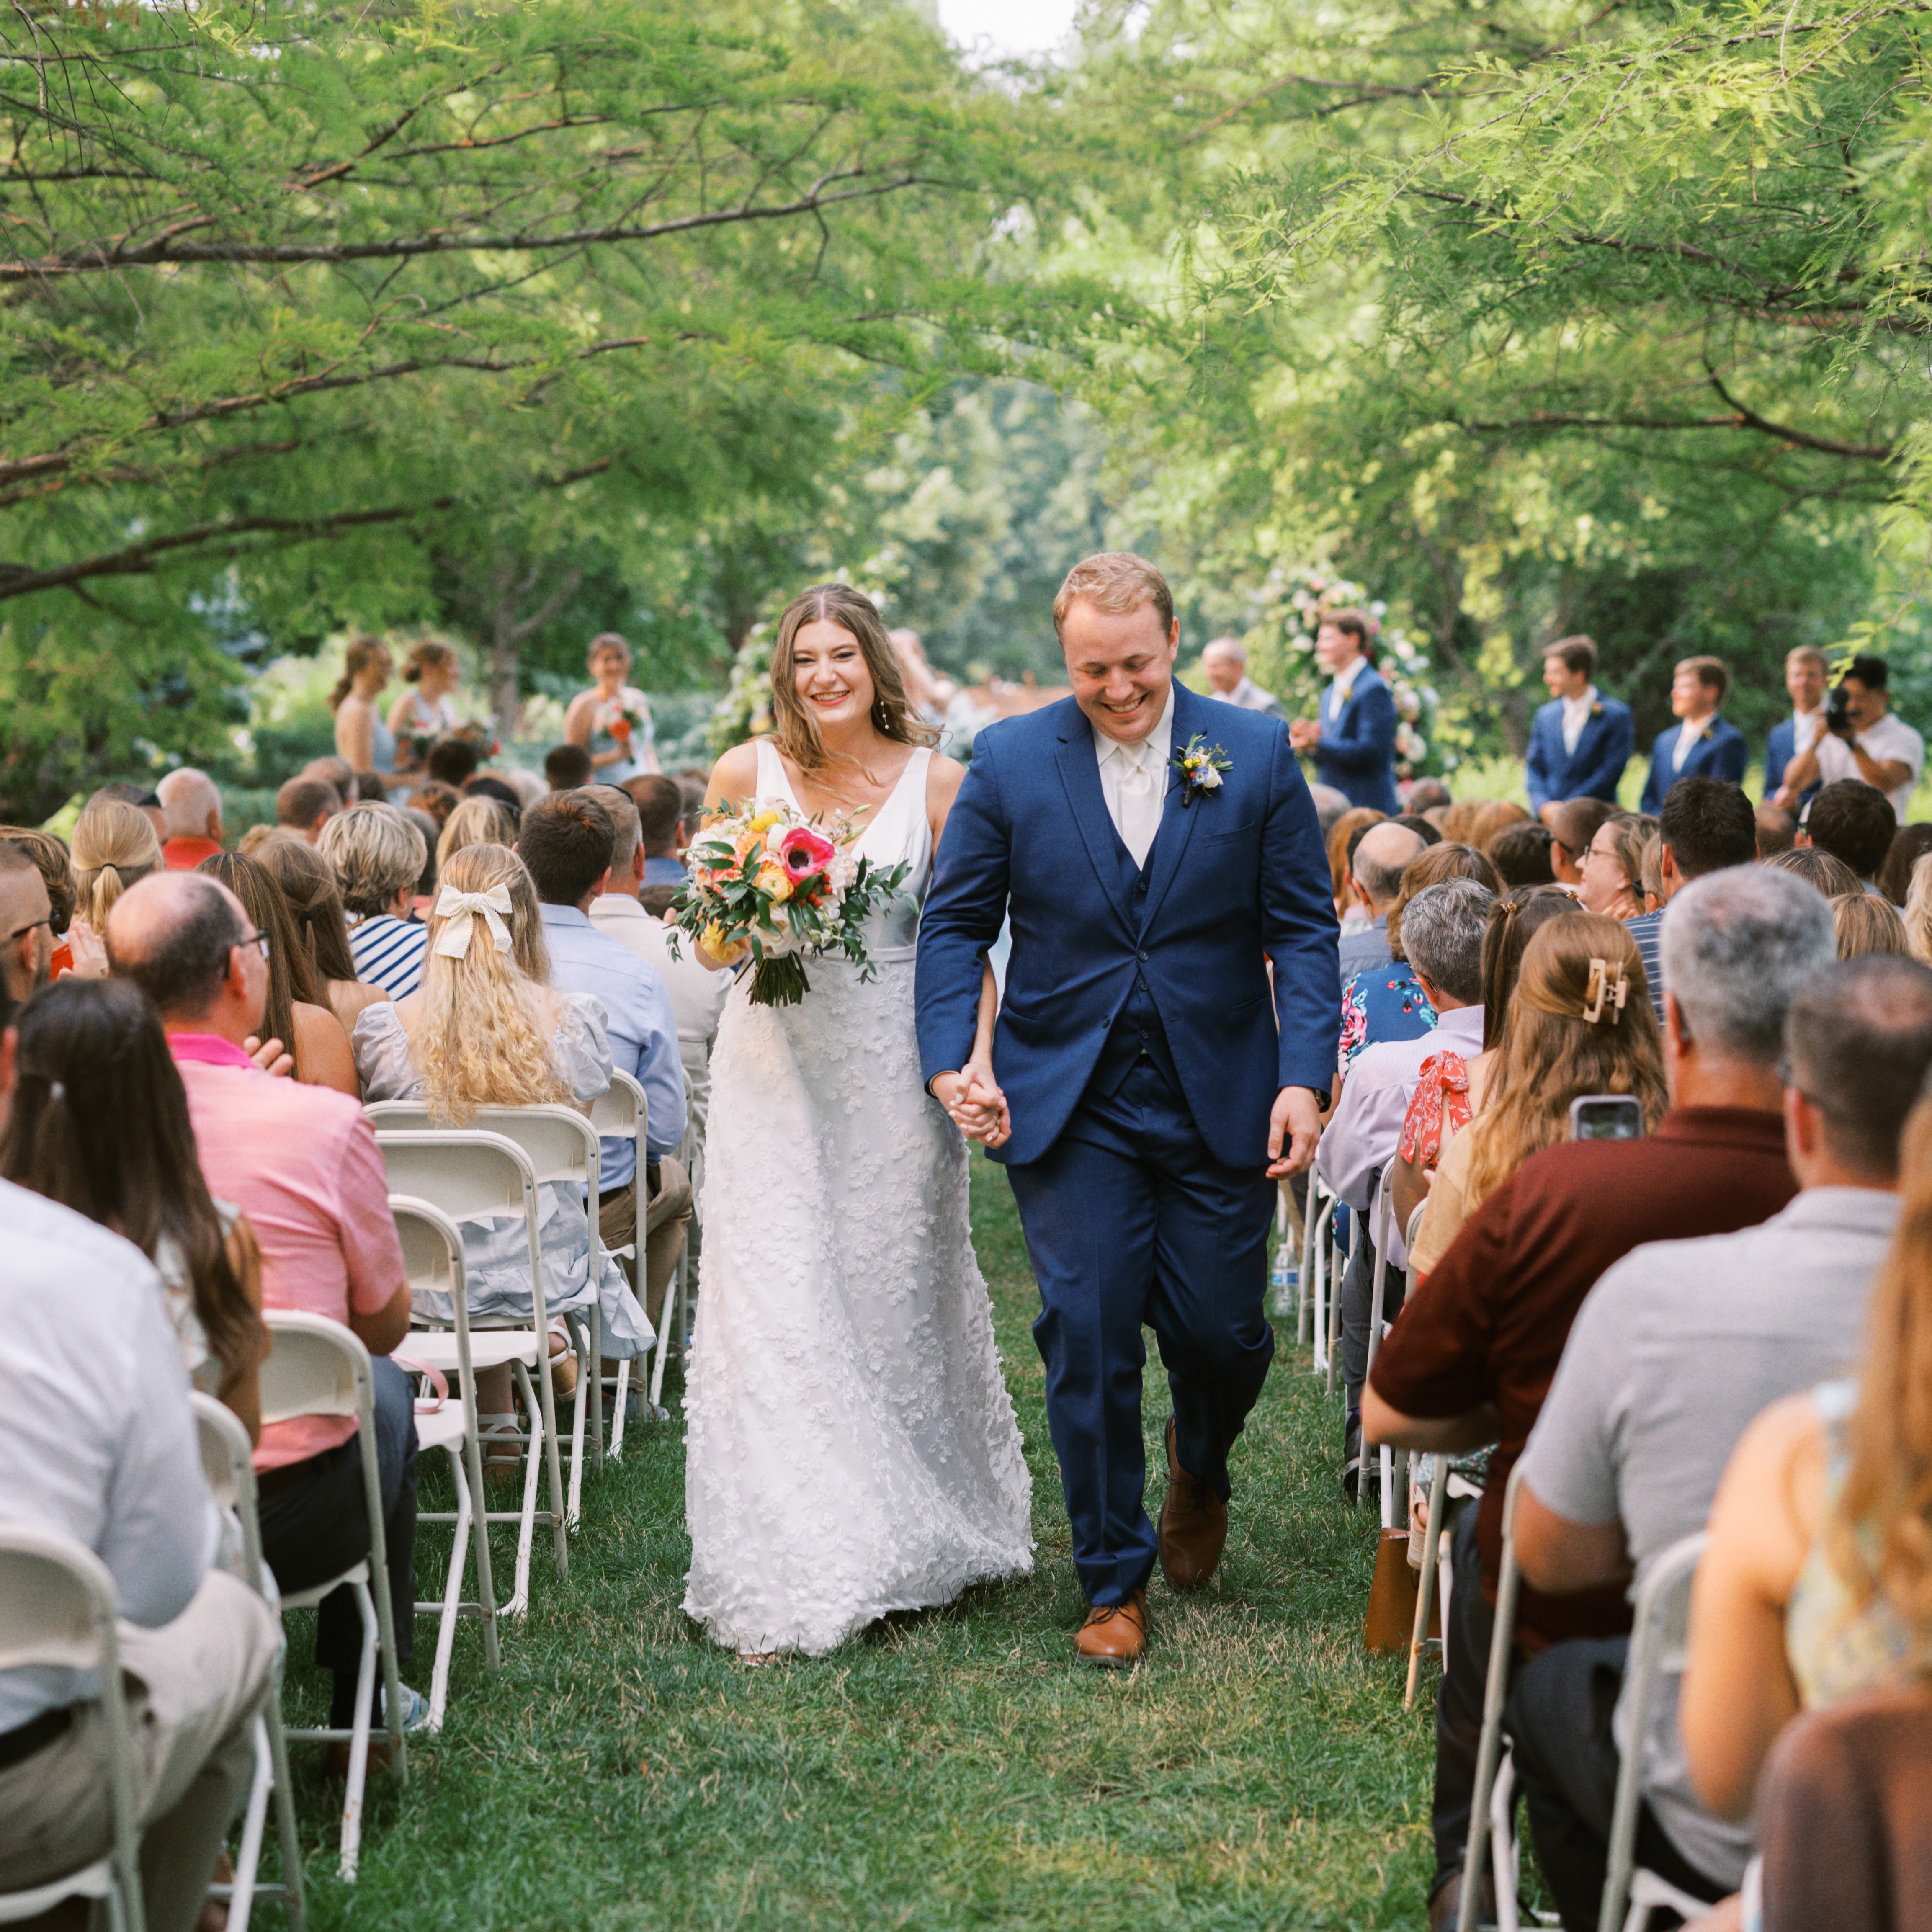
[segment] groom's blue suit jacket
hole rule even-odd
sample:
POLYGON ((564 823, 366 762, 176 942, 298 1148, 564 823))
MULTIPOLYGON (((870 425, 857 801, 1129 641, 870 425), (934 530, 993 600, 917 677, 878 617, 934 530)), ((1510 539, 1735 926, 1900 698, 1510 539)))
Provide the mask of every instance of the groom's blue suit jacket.
POLYGON ((1264 1165, 1269 1112, 1280 1088, 1295 1084, 1325 1093, 1333 1085, 1340 1029, 1336 924, 1318 817, 1280 721, 1210 701, 1176 685, 1172 743, 1176 755, 1197 733, 1230 761, 1220 787, 1184 806, 1179 773, 1171 764, 1163 817, 1145 868, 1138 872, 1112 824, 1102 790, 1090 724, 1071 698, 983 730, 941 839, 921 926, 916 976, 916 1022, 924 1078, 961 1067, 972 1047, 983 956, 1010 915, 1013 940, 994 1045, 995 1072, 1011 1103, 1012 1138, 992 1157, 1018 1165, 1038 1160, 1060 1133, 1143 982, 1194 1121, 1215 1158, 1237 1168, 1264 1165))

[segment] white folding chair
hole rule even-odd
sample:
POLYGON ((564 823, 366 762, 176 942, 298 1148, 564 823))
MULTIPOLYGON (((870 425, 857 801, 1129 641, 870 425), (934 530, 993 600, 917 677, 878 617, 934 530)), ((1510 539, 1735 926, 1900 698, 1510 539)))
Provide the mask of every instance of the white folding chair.
POLYGON ((406 1780, 407 1764, 377 1456, 370 1360, 364 1345, 347 1327, 300 1310, 265 1310, 274 1346, 259 1372, 264 1424, 307 1416, 334 1415, 355 1418, 359 1434, 370 1549, 368 1556, 338 1576, 298 1592, 282 1592, 283 1611, 315 1608, 338 1586, 351 1588, 362 1619, 362 1638, 354 1719, 350 1729, 322 1726, 290 1730, 286 1735, 293 1741, 349 1742, 350 1760, 341 1823, 340 1866, 344 1879, 352 1881, 356 1874, 378 1657, 382 1678, 384 1720, 391 1744, 392 1769, 399 1782, 406 1780))
POLYGON ((1600 1907, 1598 1932, 1641 1932, 1654 1908, 1669 1908, 1688 1922, 1707 1912, 1708 1906, 1642 1867, 1633 1869, 1643 1783, 1644 1744, 1651 1712, 1663 1676, 1684 1668, 1693 1581, 1709 1538, 1702 1532, 1681 1539, 1655 1557, 1636 1592, 1633 1634, 1626 1666, 1626 1690, 1629 1698, 1629 1746, 1622 1754, 1612 1814, 1607 1876, 1600 1907))
MULTIPOLYGON (((1502 1556, 1484 1701, 1484 1711, 1457 1922, 1459 1932, 1474 1932, 1480 1889, 1480 1876, 1486 1848, 1493 1854, 1497 1907, 1514 1916, 1516 1893, 1516 1850, 1506 1810, 1502 1832, 1493 1832, 1490 1801, 1498 1785, 1498 1761, 1502 1754, 1503 1711, 1507 1699, 1520 1577, 1514 1539, 1514 1516, 1525 1468, 1520 1461, 1512 1468, 1505 1493, 1502 1556)), ((1505 1790, 1513 1786, 1513 1772, 1502 1782, 1505 1790)))
MULTIPOLYGON (((635 1290, 640 1304, 644 1300, 645 1222, 647 1204, 644 1170, 649 1103, 642 1085, 630 1076, 614 1068, 610 1085, 590 1102, 590 1120, 601 1139, 630 1139, 636 1144, 637 1158, 633 1180, 635 1232, 631 1250, 635 1290)), ((631 1373, 631 1362, 628 1358, 620 1359, 614 1396, 614 1409, 608 1454, 614 1460, 621 1457, 631 1373)), ((668 1307, 661 1311, 652 1402, 655 1407, 657 1388, 660 1388, 673 1310, 668 1307)), ((598 1385, 600 1411, 602 1383, 600 1362, 598 1385)))
MULTIPOLYGON (((493 1672, 500 1666, 496 1610, 487 1526, 474 1526, 478 1595, 474 1601, 463 1598, 461 1588, 472 1532, 473 1510, 485 1503, 461 1236, 454 1221, 429 1202, 394 1194, 389 1197, 413 1298, 420 1307, 419 1291, 436 1293, 452 1307, 454 1358, 460 1384, 458 1398, 416 1418, 419 1452, 441 1448, 446 1454, 458 1504, 454 1511, 419 1511, 418 1521, 452 1523, 454 1540, 441 1600, 416 1603, 417 1612, 433 1612, 439 1618, 428 1728, 432 1734, 440 1730, 446 1703, 452 1652, 457 1624, 466 1615, 482 1619, 486 1666, 493 1672)), ((405 1365, 424 1359, 412 1345, 405 1365)), ((423 1330, 424 1340, 438 1330, 423 1330)))
POLYGON ((139 1861, 140 1832, 134 1796, 134 1756, 118 1654, 116 1595, 111 1575, 94 1552, 65 1535, 22 1522, 0 1521, 0 1672, 32 1666, 52 1666, 98 1674, 107 1757, 113 1844, 105 1855, 38 1886, 0 1895, 0 1924, 38 1917, 74 1895, 106 1900, 116 1932, 146 1932, 139 1861))
MULTIPOLYGON (((1417 1609, 1413 1625, 1403 1707, 1406 1711, 1413 1708, 1418 1691, 1420 1662, 1424 1651, 1432 1645, 1446 1656, 1446 1643, 1442 1638, 1429 1639, 1427 1628, 1440 1563, 1439 1546, 1446 1497, 1449 1458, 1438 1451, 1432 1458, 1423 1556, 1418 1582, 1417 1609)), ((1447 1605, 1445 1601, 1441 1627, 1447 1634, 1447 1605)))
POLYGON ((1311 1317, 1312 1370, 1317 1375, 1327 1375, 1329 1368, 1330 1280, 1333 1266, 1331 1229, 1334 1196, 1319 1174, 1310 1169, 1304 1234, 1303 1276, 1311 1317))
MULTIPOLYGON (((531 1426, 514 1438, 524 1458, 520 1506, 516 1511, 489 1510, 484 1496, 475 1505, 481 1523, 514 1522, 519 1526, 513 1594, 497 1615, 520 1618, 527 1613, 531 1556, 536 1528, 540 1519, 552 1532, 554 1562, 560 1577, 568 1574, 565 1502, 549 1368, 549 1332, 540 1244, 540 1213, 533 1166, 518 1142, 498 1132, 472 1129, 400 1130, 377 1126, 391 1192, 431 1204, 452 1221, 520 1217, 526 1228, 533 1310, 530 1322, 470 1323, 469 1342, 472 1371, 507 1365, 512 1370, 531 1426), (547 1511, 536 1508, 540 1474, 547 1468, 551 1506, 547 1511)), ((412 1334, 412 1352, 446 1372, 460 1370, 455 1336, 431 1330, 412 1334)))
MULTIPOLYGON (((602 1157, 598 1133, 588 1117, 574 1106, 554 1104, 477 1108, 472 1130, 499 1133, 515 1143, 526 1157, 536 1182, 574 1189, 585 1202, 589 1230, 588 1278, 594 1289, 586 1308, 563 1311, 563 1319, 579 1361, 569 1454, 572 1466, 566 1520, 570 1529, 579 1526, 586 1416, 596 1414, 590 1454, 598 1469, 603 1465, 601 1322, 596 1285, 601 1282, 606 1257, 597 1204, 602 1157)), ((419 1102, 374 1102, 365 1108, 378 1131, 379 1142, 389 1130, 434 1130, 425 1105, 419 1102)), ((550 1389, 548 1342, 544 1343, 542 1386, 550 1389)), ((535 1266, 542 1272, 541 1242, 536 1242, 535 1266)), ((546 1426, 554 1429, 554 1405, 546 1426)), ((547 1304, 551 1284, 544 1283, 547 1304)))
MULTIPOLYGON (((210 1897, 228 1902, 227 1932, 247 1932, 254 1898, 264 1892, 284 1899, 293 1932, 301 1932, 304 1916, 299 1844, 281 1706, 282 1660, 278 1657, 271 1693, 254 1726, 254 1768, 232 1882, 211 1884, 210 1897), (274 1802, 284 1878, 277 1886, 260 1884, 257 1874, 270 1796, 274 1802)), ((191 1396, 204 1473, 217 1505, 228 1514, 240 1532, 244 1579, 251 1589, 274 1604, 265 1582, 252 1448, 246 1430, 234 1414, 212 1396, 196 1390, 191 1396)))

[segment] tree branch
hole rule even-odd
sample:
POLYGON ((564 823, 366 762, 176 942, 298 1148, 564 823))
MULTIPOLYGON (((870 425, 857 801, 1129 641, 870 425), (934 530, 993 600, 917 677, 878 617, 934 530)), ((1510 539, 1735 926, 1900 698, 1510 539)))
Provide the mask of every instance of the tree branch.
MULTIPOLYGON (((178 238, 187 227, 209 226, 214 218, 179 224, 154 240, 128 248, 113 242, 97 242, 55 256, 0 262, 0 284, 169 263, 305 263, 389 260, 464 251, 536 252, 627 242, 641 242, 725 225, 790 218, 845 201, 884 196, 916 184, 946 185, 908 172, 875 184, 827 194, 818 190, 796 201, 760 208, 743 206, 692 214, 656 224, 574 230, 555 234, 522 233, 489 236, 457 232, 428 234, 352 243, 185 242, 178 238)), ((862 164, 824 178, 848 178, 866 172, 862 164)))

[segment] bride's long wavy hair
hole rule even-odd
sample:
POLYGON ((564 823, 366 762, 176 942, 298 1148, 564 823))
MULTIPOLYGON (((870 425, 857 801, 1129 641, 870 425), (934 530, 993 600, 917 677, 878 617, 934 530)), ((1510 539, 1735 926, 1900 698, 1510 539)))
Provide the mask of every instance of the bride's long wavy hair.
POLYGON ((458 1126, 470 1120, 479 1106, 522 1106, 571 1100, 553 1060, 550 1034, 536 988, 548 977, 538 902, 529 872, 514 849, 482 844, 452 854, 439 883, 464 892, 483 893, 503 884, 510 895, 512 952, 498 953, 483 919, 473 920, 467 952, 461 958, 440 955, 435 947, 449 921, 431 912, 421 1006, 411 1054, 434 1118, 458 1126))
POLYGON ((877 609, 868 598, 849 586, 834 583, 812 586, 792 600, 779 620, 771 672, 774 742, 802 771, 818 771, 830 762, 815 721, 796 691, 794 650, 797 632, 808 622, 826 620, 848 631, 858 643, 874 690, 869 721, 882 736, 915 747, 934 744, 939 735, 920 716, 908 695, 898 659, 877 609))

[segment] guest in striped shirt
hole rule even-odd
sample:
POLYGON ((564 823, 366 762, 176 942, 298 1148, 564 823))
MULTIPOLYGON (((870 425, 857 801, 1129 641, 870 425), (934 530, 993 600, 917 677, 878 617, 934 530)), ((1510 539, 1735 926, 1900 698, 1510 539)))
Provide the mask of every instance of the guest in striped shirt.
POLYGON ((428 856, 424 836, 406 813, 386 804, 364 800, 329 818, 318 837, 318 848, 335 869, 349 924, 350 947, 358 982, 381 987, 398 1000, 416 992, 424 974, 426 928, 410 918, 416 886, 428 856))

